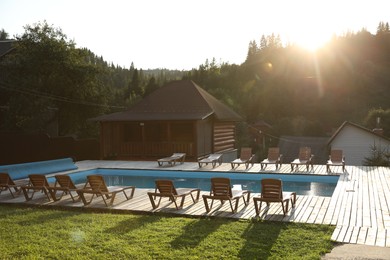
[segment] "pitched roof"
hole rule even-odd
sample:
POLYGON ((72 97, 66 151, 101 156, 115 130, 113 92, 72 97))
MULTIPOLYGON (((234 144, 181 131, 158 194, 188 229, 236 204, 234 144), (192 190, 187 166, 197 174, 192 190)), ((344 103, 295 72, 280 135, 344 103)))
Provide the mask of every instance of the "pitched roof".
POLYGON ((94 121, 136 121, 167 120, 201 120, 213 115, 220 121, 241 121, 242 117, 190 80, 183 80, 181 81, 174 81, 156 90, 127 111, 100 116, 92 119, 94 121))
POLYGON ((11 45, 16 41, 14 40, 4 40, 0 41, 0 57, 4 56, 8 53, 12 51, 15 48, 11 45))
POLYGON ((364 127, 348 121, 345 121, 336 131, 329 140, 328 143, 329 146, 336 137, 342 130, 344 128, 347 126, 351 126, 357 128, 361 130, 369 133, 373 135, 388 141, 390 141, 390 139, 382 135, 376 133, 371 130, 364 127))

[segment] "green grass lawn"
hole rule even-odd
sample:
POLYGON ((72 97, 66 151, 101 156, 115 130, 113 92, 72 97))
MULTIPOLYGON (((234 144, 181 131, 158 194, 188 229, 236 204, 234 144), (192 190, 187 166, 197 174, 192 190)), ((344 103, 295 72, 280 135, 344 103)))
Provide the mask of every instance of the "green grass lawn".
POLYGON ((325 225, 315 225, 259 221, 255 220, 247 221, 237 221, 219 218, 207 219, 125 214, 95 213, 78 210, 53 210, 0 205, 0 259, 282 259, 319 259, 321 255, 330 251, 334 245, 330 240, 334 227, 325 225))

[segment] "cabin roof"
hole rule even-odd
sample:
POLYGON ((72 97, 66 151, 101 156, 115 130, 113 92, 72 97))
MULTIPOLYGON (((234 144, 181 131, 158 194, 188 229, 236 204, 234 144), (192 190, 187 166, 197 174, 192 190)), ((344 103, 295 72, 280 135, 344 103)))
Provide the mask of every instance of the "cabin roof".
POLYGON ((345 121, 336 131, 329 140, 328 143, 328 145, 330 145, 336 137, 345 127, 350 126, 354 127, 355 128, 359 129, 372 135, 376 136, 385 140, 390 141, 390 139, 385 136, 381 135, 376 133, 371 130, 357 124, 347 121, 345 121))
POLYGON ((224 104, 215 98, 206 91, 190 80, 172 81, 158 89, 139 102, 131 108, 129 110, 101 116, 91 119, 94 121, 138 121, 171 120, 201 120, 213 115, 220 121, 241 121, 242 117, 224 104))
POLYGON ((8 53, 12 51, 15 48, 11 45, 16 41, 14 40, 4 40, 0 41, 0 57, 4 56, 8 53))

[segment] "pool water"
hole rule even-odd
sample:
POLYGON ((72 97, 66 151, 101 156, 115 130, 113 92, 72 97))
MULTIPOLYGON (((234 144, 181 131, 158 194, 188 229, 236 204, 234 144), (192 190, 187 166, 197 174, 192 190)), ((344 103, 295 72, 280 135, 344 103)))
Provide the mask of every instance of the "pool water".
MULTIPOLYGON (((168 179, 173 181, 176 187, 199 188, 204 191, 210 191, 210 177, 229 177, 232 185, 241 185, 242 189, 249 190, 253 192, 261 192, 260 180, 264 178, 274 178, 283 180, 283 191, 294 191, 299 195, 327 196, 328 197, 332 196, 334 190, 337 184, 338 176, 303 175, 293 174, 265 174, 222 172, 214 172, 159 170, 141 170, 119 169, 93 169, 95 170, 82 171, 70 174, 73 181, 77 184, 86 182, 86 175, 99 174, 103 175, 107 184, 111 186, 120 185, 129 185, 139 188, 155 188, 155 179, 168 179)), ((53 179, 48 181, 54 181, 54 177, 53 179)))

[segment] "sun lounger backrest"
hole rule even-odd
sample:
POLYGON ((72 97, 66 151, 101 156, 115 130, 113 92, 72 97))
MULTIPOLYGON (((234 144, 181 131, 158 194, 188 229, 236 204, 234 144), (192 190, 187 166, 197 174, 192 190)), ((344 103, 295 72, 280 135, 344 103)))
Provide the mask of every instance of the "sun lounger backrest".
POLYGON ((32 186, 41 187, 48 187, 49 185, 45 175, 37 174, 31 174, 30 176, 29 174, 29 179, 32 186))
POLYGON ((343 158, 343 151, 338 149, 334 150, 331 150, 331 158, 330 158, 332 162, 342 162, 343 158))
POLYGON ((108 192, 108 189, 106 184, 102 175, 88 175, 87 178, 87 184, 89 184, 91 189, 94 191, 97 191, 108 192))
POLYGON ((309 160, 311 156, 311 148, 309 147, 301 147, 299 153, 299 159, 302 160, 309 160))
POLYGON ((71 176, 65 175, 56 175, 55 178, 56 178, 56 182, 60 185, 60 187, 73 189, 77 189, 76 188, 73 182, 70 177, 71 176))
POLYGON ((155 183, 156 183, 156 187, 159 191, 161 193, 165 193, 170 194, 177 195, 177 192, 174 186, 172 181, 170 180, 156 180, 155 183))
POLYGON ((252 156, 252 149, 250 148, 241 148, 240 159, 245 160, 249 160, 252 156))
POLYGON ((271 147, 270 149, 269 147, 268 154, 268 160, 276 160, 278 159, 280 155, 279 152, 279 148, 277 147, 271 147))
POLYGON ((15 185, 15 184, 11 178, 10 177, 8 173, 0 173, 0 184, 5 185, 15 185))
POLYGON ((271 199, 280 199, 283 197, 282 182, 281 180, 275 179, 262 179, 261 182, 262 189, 261 192, 261 196, 262 198, 271 199))
POLYGON ((232 192, 231 188, 230 179, 228 178, 211 178, 211 190, 213 195, 216 196, 227 196, 232 197, 232 192))

